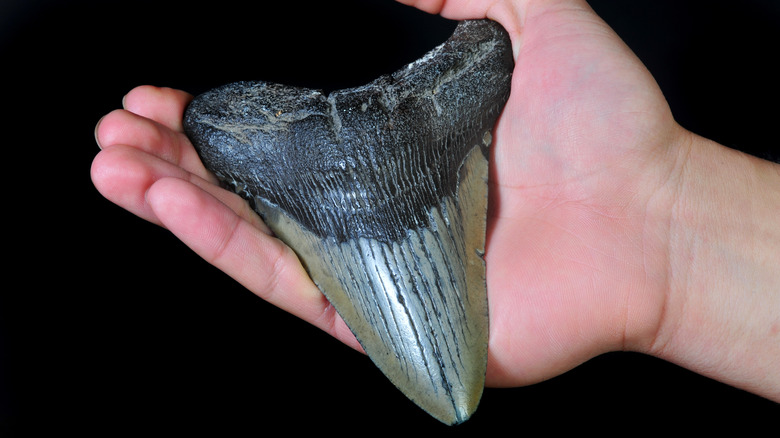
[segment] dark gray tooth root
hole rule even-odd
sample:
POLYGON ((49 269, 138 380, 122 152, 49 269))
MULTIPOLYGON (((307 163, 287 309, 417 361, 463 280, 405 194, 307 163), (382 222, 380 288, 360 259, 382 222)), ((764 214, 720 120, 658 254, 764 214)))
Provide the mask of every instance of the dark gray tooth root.
POLYGON ((222 86, 198 96, 186 109, 184 127, 208 169, 250 202, 270 228, 296 252, 312 279, 337 310, 376 365, 407 396, 434 417, 449 425, 465 421, 476 409, 483 390, 487 359, 488 321, 484 253, 487 203, 488 147, 492 140, 491 131, 509 95, 513 61, 509 38, 503 28, 491 20, 461 21, 449 40, 397 72, 360 87, 336 91, 327 96, 318 91, 262 82, 242 82, 222 86))

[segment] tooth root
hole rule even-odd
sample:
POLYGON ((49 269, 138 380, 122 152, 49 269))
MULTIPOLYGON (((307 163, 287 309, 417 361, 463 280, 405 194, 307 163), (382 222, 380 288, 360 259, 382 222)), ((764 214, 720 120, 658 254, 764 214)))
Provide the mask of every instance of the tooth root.
POLYGON ((449 425, 464 421, 474 412, 482 394, 487 360, 488 318, 484 254, 487 204, 488 147, 493 139, 490 132, 509 94, 513 64, 508 36, 498 24, 483 20, 462 22, 448 41, 402 70, 361 87, 333 92, 327 97, 316 91, 260 82, 232 83, 196 97, 185 112, 184 126, 206 167, 248 199, 275 234, 295 251, 311 277, 345 321, 372 360, 403 393, 436 418, 449 425))

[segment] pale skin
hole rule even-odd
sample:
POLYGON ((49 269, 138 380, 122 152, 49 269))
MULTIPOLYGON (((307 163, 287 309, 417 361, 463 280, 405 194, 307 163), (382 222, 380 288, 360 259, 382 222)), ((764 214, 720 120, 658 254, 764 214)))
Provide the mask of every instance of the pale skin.
MULTIPOLYGON (((495 129, 490 179, 490 204, 486 255, 491 326, 487 385, 520 387, 558 375, 603 352, 626 350, 647 353, 780 403, 780 165, 739 153, 696 135, 677 124, 652 76, 619 38, 582 0, 501 1, 497 0, 401 0, 405 3, 450 19, 489 18, 500 22, 511 35, 516 64, 511 97, 495 129)), ((101 150, 91 167, 94 184, 105 197, 146 220, 167 228, 201 256, 264 299, 309 322, 356 349, 361 349, 350 331, 308 277, 292 251, 277 239, 239 197, 218 187, 215 177, 206 171, 181 128, 183 110, 192 97, 183 91, 142 85, 125 96, 122 108, 103 117, 95 130, 101 150)))

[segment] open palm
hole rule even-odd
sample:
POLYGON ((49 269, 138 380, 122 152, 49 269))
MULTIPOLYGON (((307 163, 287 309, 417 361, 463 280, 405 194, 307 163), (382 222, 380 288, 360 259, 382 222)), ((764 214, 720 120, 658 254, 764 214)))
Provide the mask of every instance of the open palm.
MULTIPOLYGON (((502 23, 512 36, 517 61, 510 99, 496 127, 490 175, 491 192, 486 256, 491 323, 488 385, 522 385, 556 375, 595 355, 612 349, 647 349, 663 305, 666 272, 664 222, 650 205, 665 201, 654 196, 670 170, 663 166, 681 134, 651 76, 615 34, 581 1, 540 1, 526 7, 522 2, 467 2, 405 1, 452 18, 492 18, 502 23)), ((192 96, 176 90, 140 86, 126 96, 123 109, 103 117, 95 132, 102 150, 93 163, 93 182, 105 197, 143 218, 166 227, 199 254, 263 298, 320 327, 355 348, 361 348, 343 322, 311 282, 292 251, 275 238, 241 198, 220 188, 215 178, 206 171, 181 128, 182 112, 192 96)))
POLYGON ((664 169, 680 132, 657 85, 642 64, 584 2, 536 2, 537 7, 526 9, 522 31, 513 38, 518 51, 512 94, 496 130, 497 144, 493 154, 487 260, 491 310, 491 383, 510 385, 528 383, 552 376, 605 351, 648 348, 658 323, 666 288, 665 231, 662 217, 653 217, 653 204, 666 201, 654 196, 672 169, 664 169))

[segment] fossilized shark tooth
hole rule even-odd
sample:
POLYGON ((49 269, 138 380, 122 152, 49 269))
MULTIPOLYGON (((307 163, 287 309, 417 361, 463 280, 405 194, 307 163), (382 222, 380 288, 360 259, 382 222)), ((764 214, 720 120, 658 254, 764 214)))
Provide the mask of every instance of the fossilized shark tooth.
POLYGON ((492 128, 509 95, 513 59, 508 35, 499 24, 486 20, 460 22, 450 39, 407 67, 360 87, 336 91, 327 96, 319 91, 262 82, 238 82, 198 95, 185 112, 185 129, 207 167, 238 193, 248 199, 275 234, 295 251, 309 274, 353 332, 370 358, 403 393, 433 416, 447 424, 461 423, 475 411, 483 390, 487 358, 488 322, 484 252, 486 226, 488 154, 492 128))

